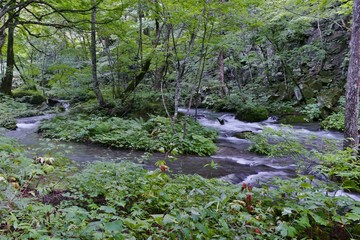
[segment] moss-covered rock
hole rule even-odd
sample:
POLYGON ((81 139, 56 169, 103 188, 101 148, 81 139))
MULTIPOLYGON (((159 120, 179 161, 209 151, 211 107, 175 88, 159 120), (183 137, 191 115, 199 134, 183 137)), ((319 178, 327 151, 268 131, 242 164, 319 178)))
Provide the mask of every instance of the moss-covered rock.
POLYGON ((242 132, 238 132, 234 134, 234 137, 241 139, 246 139, 250 136, 252 136, 256 134, 257 133, 255 133, 251 131, 240 131, 242 132))
POLYGON ((46 101, 46 97, 41 94, 40 92, 31 90, 14 90, 13 93, 13 97, 17 99, 17 101, 21 102, 28 103, 35 105, 40 105, 44 102, 46 101))
POLYGON ((307 116, 294 114, 292 115, 288 115, 281 117, 281 120, 280 118, 279 123, 284 124, 302 123, 307 123, 308 121, 306 117, 307 116))
POLYGON ((16 124, 16 120, 11 118, 9 119, 0 120, 0 127, 10 130, 16 130, 17 126, 16 124))
POLYGON ((324 90, 317 96, 317 100, 321 107, 324 108, 324 107, 330 109, 337 103, 339 99, 342 95, 343 91, 340 88, 334 87, 329 89, 324 90))
POLYGON ((236 115, 236 119, 243 121, 252 122, 257 122, 266 120, 269 116, 269 112, 268 111, 265 107, 258 105, 251 105, 243 107, 242 107, 238 109, 236 115))

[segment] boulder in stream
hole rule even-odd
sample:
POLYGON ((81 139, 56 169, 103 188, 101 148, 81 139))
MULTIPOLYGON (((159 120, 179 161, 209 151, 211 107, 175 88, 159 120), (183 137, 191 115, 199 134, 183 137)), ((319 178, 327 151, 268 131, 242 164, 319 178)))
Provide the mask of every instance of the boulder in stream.
POLYGON ((241 139, 246 139, 250 136, 257 134, 251 131, 240 131, 242 132, 238 132, 234 134, 234 137, 241 139))

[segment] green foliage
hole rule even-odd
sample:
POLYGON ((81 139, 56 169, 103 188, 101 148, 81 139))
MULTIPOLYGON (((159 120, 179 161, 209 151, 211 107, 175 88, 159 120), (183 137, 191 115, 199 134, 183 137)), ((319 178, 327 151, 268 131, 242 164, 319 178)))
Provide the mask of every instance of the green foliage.
POLYGON ((341 97, 338 102, 338 106, 335 112, 332 113, 321 122, 321 127, 325 129, 332 129, 336 130, 343 131, 345 126, 345 97, 341 97))
POLYGON ((304 146, 291 131, 291 129, 288 131, 279 131, 268 127, 263 129, 263 131, 259 134, 251 135, 247 135, 247 138, 253 143, 250 147, 250 151, 270 156, 275 156, 279 157, 286 156, 291 156, 295 155, 297 156, 305 154, 307 151, 304 146))
MULTIPOLYGON (((345 197, 336 197, 328 192, 334 190, 311 178, 301 177, 295 179, 283 180, 278 179, 271 183, 269 187, 254 188, 249 184, 235 185, 215 179, 208 180, 196 175, 168 175, 160 169, 149 171, 134 163, 126 162, 115 163, 111 162, 98 162, 89 164, 75 173, 72 168, 66 167, 70 162, 60 156, 59 145, 48 142, 32 153, 24 151, 16 142, 0 137, 0 223, 1 239, 148 239, 149 237, 157 239, 216 239, 220 238, 231 239, 243 238, 250 239, 285 239, 290 238, 323 239, 356 239, 360 237, 360 229, 358 228, 360 207, 359 203, 345 197), (35 154, 39 149, 45 155, 43 159, 53 157, 54 161, 43 163, 26 156, 35 154)), ((159 128, 167 120, 162 118, 153 119, 146 128, 153 129, 159 128)), ((208 165, 213 168, 218 167, 212 162, 208 165)), ((338 154, 344 154, 350 157, 350 152, 338 154)), ((344 173, 350 169, 344 168, 344 173)), ((334 159, 331 163, 339 161, 334 159)))
POLYGON ((321 109, 319 104, 315 102, 311 102, 304 106, 303 110, 300 112, 306 116, 306 120, 309 121, 318 120, 320 118, 321 114, 321 109))
POLYGON ((320 163, 316 168, 318 170, 322 173, 328 178, 335 181, 342 183, 342 187, 349 190, 354 191, 360 192, 360 163, 357 156, 352 149, 347 149, 345 150, 339 150, 325 153, 321 154, 317 153, 315 156, 319 159, 320 163))
POLYGON ((4 120, 9 121, 7 120, 12 119, 18 117, 24 117, 37 115, 41 114, 39 110, 34 109, 34 107, 29 104, 16 101, 12 98, 3 96, 0 96, 0 113, 1 111, 0 121, 4 120))
MULTIPOLYGON (((166 115, 163 104, 161 94, 157 91, 152 91, 144 86, 147 89, 141 89, 135 93, 130 96, 124 103, 120 104, 116 104, 115 112, 125 113, 128 117, 148 119, 150 115, 159 115, 164 116, 166 115)), ((173 113, 173 96, 164 94, 164 100, 166 104, 169 111, 173 113)), ((141 88, 143 86, 138 86, 141 88)))
POLYGON ((204 156, 213 154, 217 149, 213 142, 216 137, 216 133, 211 130, 205 129, 192 119, 187 119, 187 129, 188 133, 185 137, 182 131, 184 118, 173 125, 168 118, 162 117, 151 117, 148 121, 138 120, 127 120, 116 117, 110 117, 86 116, 77 115, 73 116, 67 116, 57 117, 41 125, 40 130, 44 136, 65 141, 72 141, 100 143, 112 147, 152 151, 158 151, 163 148, 167 152, 175 151, 182 154, 188 153, 192 153, 204 156))
POLYGON ((332 129, 342 131, 344 130, 345 122, 345 116, 344 112, 337 112, 333 113, 324 119, 321 123, 321 127, 325 129, 332 129))
POLYGON ((357 201, 353 206, 349 199, 335 197, 335 193, 329 193, 332 189, 327 187, 320 182, 308 177, 298 177, 300 178, 285 180, 277 179, 272 184, 273 187, 265 187, 258 189, 260 195, 263 200, 259 202, 258 209, 260 218, 264 221, 268 221, 272 219, 276 222, 276 226, 273 226, 273 231, 283 239, 297 238, 306 239, 357 239, 360 233, 357 225, 360 218, 358 214, 359 208, 359 204, 357 201))
MULTIPOLYGON (((278 180, 271 184, 276 187, 253 188, 250 184, 234 185, 215 179, 207 180, 199 176, 187 176, 183 175, 169 176, 158 169, 150 172, 133 163, 127 162, 114 163, 110 162, 98 162, 89 165, 79 172, 67 177, 64 190, 55 190, 35 198, 31 195, 18 195, 23 190, 1 185, 4 190, 0 194, 0 205, 5 206, 0 209, 0 229, 4 238, 9 239, 68 239, 72 238, 89 239, 148 239, 149 237, 157 239, 191 239, 195 238, 208 239, 220 238, 233 239, 241 238, 252 239, 281 239, 297 237, 319 239, 331 239, 339 236, 357 238, 360 232, 356 227, 359 220, 359 204, 347 198, 326 195, 327 188, 319 183, 312 187, 311 180, 304 178, 285 180, 278 180)), ((17 167, 14 171, 21 171, 17 167)))
POLYGON ((252 122, 257 122, 262 121, 268 119, 269 115, 267 108, 261 105, 254 104, 243 106, 237 109, 236 118, 243 121, 252 122))
POLYGON ((21 102, 28 103, 36 105, 39 105, 46 101, 46 97, 41 94, 40 92, 32 90, 23 90, 19 89, 13 91, 13 96, 17 101, 21 102))

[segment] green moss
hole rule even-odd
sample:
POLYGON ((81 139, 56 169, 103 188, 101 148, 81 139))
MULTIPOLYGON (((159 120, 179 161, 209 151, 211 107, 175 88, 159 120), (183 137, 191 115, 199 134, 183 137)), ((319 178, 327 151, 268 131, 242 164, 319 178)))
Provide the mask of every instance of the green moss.
POLYGON ((14 90, 13 93, 13 97, 19 101, 36 105, 39 105, 46 101, 46 97, 41 94, 40 92, 32 90, 14 90))
POLYGON ((283 124, 302 123, 306 123, 308 122, 306 116, 302 115, 288 115, 283 117, 278 121, 283 124))
POLYGON ((9 130, 16 130, 17 126, 16 124, 16 120, 12 118, 8 119, 5 119, 0 122, 0 127, 2 127, 9 130))
POLYGON ((242 121, 253 122, 257 122, 266 120, 269 116, 269 112, 268 111, 265 107, 258 105, 251 105, 243 107, 242 107, 237 111, 236 116, 237 119, 242 121))
POLYGON ((250 136, 256 135, 255 134, 255 133, 251 131, 241 131, 243 132, 238 132, 234 134, 234 137, 241 139, 246 139, 250 136))

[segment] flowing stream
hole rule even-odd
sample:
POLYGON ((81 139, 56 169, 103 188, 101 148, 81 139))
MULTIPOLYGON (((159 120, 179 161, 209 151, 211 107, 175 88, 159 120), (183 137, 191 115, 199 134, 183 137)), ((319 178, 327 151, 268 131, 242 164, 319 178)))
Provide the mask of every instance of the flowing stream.
MULTIPOLYGON (((263 180, 267 178, 280 177, 291 177, 295 175, 296 163, 290 158, 274 158, 257 155, 248 151, 251 142, 247 140, 234 137, 235 133, 244 131, 261 132, 264 127, 270 127, 276 129, 287 130, 287 127, 275 123, 271 120, 258 123, 247 123, 236 120, 232 114, 224 113, 217 113, 200 109, 198 112, 198 122, 204 126, 215 129, 219 132, 219 137, 217 143, 219 149, 215 155, 208 157, 201 157, 189 155, 177 156, 177 160, 172 162, 167 162, 172 171, 177 173, 192 174, 196 173, 206 177, 215 177, 224 179, 234 183, 238 183, 243 181, 250 182, 254 182, 259 179, 263 180), (217 165, 217 170, 204 166, 213 160, 217 165), (216 118, 224 119, 225 123, 222 126, 216 118)), ((100 145, 62 142, 61 145, 70 146, 74 149, 68 156, 73 160, 80 163, 111 159, 118 160, 126 158, 130 160, 138 159, 138 161, 143 162, 146 168, 151 169, 155 168, 155 162, 164 158, 164 155, 160 153, 152 153, 150 157, 146 157, 144 152, 136 151, 112 149, 100 145)), ((18 139, 23 145, 37 147, 42 138, 37 133, 37 128, 41 120, 52 118, 54 114, 17 119, 17 125, 18 127, 16 131, 8 131, 5 135, 18 139)), ((318 125, 310 124, 305 126, 295 126, 292 130, 300 139, 312 136, 319 138, 329 138, 341 142, 342 140, 342 134, 336 132, 322 131, 318 130, 318 125)), ((194 110, 190 110, 187 114, 194 115, 194 110)), ((182 112, 187 112, 185 109, 181 109, 182 112)))
MULTIPOLYGON (((234 138, 234 134, 245 131, 251 131, 257 133, 261 132, 265 126, 278 130, 290 130, 300 139, 306 139, 310 137, 317 139, 331 139, 341 144, 343 138, 341 133, 330 131, 326 131, 320 130, 318 124, 310 124, 296 125, 291 128, 278 124, 272 119, 263 122, 255 123, 249 123, 236 120, 233 114, 225 113, 218 113, 206 110, 200 109, 197 112, 197 119, 203 126, 215 129, 219 132, 219 136, 217 140, 217 145, 219 149, 213 156, 207 157, 203 157, 188 155, 177 156, 177 160, 167 163, 173 173, 198 174, 205 177, 216 177, 234 183, 246 182, 255 184, 276 177, 287 178, 296 176, 296 162, 290 158, 280 158, 261 156, 248 151, 251 142, 245 139, 234 138), (209 163, 213 160, 216 164, 216 168, 210 168, 209 163), (218 119, 224 119, 224 125, 221 125, 218 119)), ((147 154, 143 152, 108 148, 100 145, 90 144, 62 142, 61 145, 72 148, 71 153, 67 153, 68 157, 80 164, 89 162, 110 160, 119 161, 125 159, 143 164, 145 168, 152 170, 156 168, 155 162, 164 158, 164 154, 158 153, 147 154)), ((24 118, 17 119, 17 130, 13 131, 6 131, 5 135, 16 139, 21 143, 29 147, 39 147, 42 140, 41 136, 36 133, 41 120, 52 118, 55 114, 47 114, 47 115, 24 118)), ((181 112, 185 113, 191 116, 195 116, 195 111, 191 110, 181 109, 181 112)))

